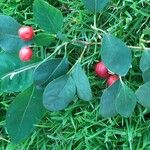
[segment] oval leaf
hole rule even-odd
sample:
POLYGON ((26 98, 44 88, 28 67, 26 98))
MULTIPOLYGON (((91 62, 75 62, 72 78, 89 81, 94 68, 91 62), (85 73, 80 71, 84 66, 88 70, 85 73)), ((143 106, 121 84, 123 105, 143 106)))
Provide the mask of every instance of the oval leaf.
POLYGON ((87 10, 93 13, 99 12, 103 10, 103 9, 108 3, 109 2, 112 0, 84 0, 84 3, 87 10))
POLYGON ((63 18, 62 14, 59 10, 54 7, 50 5, 46 2, 43 0, 35 0, 33 7, 33 11, 34 17, 38 25, 47 32, 51 33, 55 33, 54 34, 61 30, 61 29, 63 25, 63 18))
POLYGON ((144 82, 149 82, 150 80, 150 68, 148 69, 145 71, 144 71, 142 75, 144 82))
POLYGON ((3 50, 13 52, 11 51, 16 51, 20 50, 20 48, 24 46, 30 44, 26 42, 25 42, 20 39, 18 35, 18 31, 21 26, 18 22, 11 17, 10 16, 0 15, 0 46, 3 50))
POLYGON ((109 34, 105 33, 103 37, 102 43, 102 47, 101 56, 104 63, 110 71, 121 76, 125 76, 129 70, 129 69, 131 66, 132 57, 131 50, 119 39, 109 34))
POLYGON ((145 49, 140 60, 140 69, 143 73, 144 72, 149 68, 150 68, 150 51, 149 51, 145 49))
POLYGON ((34 42, 39 46, 49 46, 54 40, 55 39, 54 36, 50 35, 52 34, 42 33, 38 33, 40 34, 36 35, 35 39, 34 37, 34 42))
POLYGON ((6 119, 6 127, 9 135, 13 143, 18 143, 27 137, 33 130, 35 128, 34 125, 37 124, 43 115, 45 111, 45 110, 42 103, 42 93, 44 92, 35 89, 34 87, 31 87, 29 88, 17 96, 11 104, 7 112, 6 119))
POLYGON ((34 82, 36 85, 43 86, 47 85, 48 83, 54 79, 55 79, 67 73, 68 71, 69 66, 68 64, 68 60, 65 58, 61 59, 63 58, 58 58, 54 59, 48 60, 44 62, 37 67, 34 72, 34 82))
POLYGON ((63 76, 54 80, 50 83, 48 85, 45 89, 43 96, 43 103, 46 109, 50 110, 51 111, 57 111, 65 109, 74 98, 75 97, 76 89, 75 84, 71 76, 66 75, 64 76, 63 76))
POLYGON ((36 63, 40 60, 36 58, 34 58, 29 62, 24 62, 20 61, 20 60, 17 54, 12 54, 4 52, 1 52, 0 55, 0 69, 1 67, 0 76, 0 92, 18 92, 23 90, 29 87, 33 82, 33 71, 35 64, 36 63))
POLYGON ((138 99, 138 102, 143 106, 147 108, 150 108, 150 82, 145 83, 144 85, 140 86, 138 90, 136 91, 136 95, 138 99))
POLYGON ((122 116, 125 117, 130 117, 135 108, 137 100, 135 93, 127 86, 127 85, 123 84, 122 85, 117 96, 115 103, 117 112, 122 116))
POLYGON ((73 78, 76 85, 78 97, 83 100, 88 101, 90 101, 92 98, 92 93, 89 81, 84 71, 81 66, 82 65, 78 63, 75 67, 72 73, 73 78))
POLYGON ((117 114, 116 108, 115 105, 115 101, 118 94, 118 92, 120 88, 121 84, 120 85, 120 81, 117 81, 117 82, 113 84, 113 85, 109 87, 105 90, 104 91, 101 98, 99 99, 101 99, 100 104, 100 112, 101 116, 106 118, 116 116, 117 114))

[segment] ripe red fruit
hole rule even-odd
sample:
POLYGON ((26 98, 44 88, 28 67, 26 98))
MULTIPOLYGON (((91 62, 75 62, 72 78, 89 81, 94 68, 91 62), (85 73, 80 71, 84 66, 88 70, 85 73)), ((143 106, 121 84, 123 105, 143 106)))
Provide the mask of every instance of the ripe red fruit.
POLYGON ((33 52, 32 54, 32 49, 30 47, 26 46, 22 48, 21 49, 19 52, 19 56, 22 61, 29 61, 31 59, 33 52))
POLYGON ((24 26, 20 28, 18 32, 19 37, 23 40, 25 41, 29 41, 33 39, 34 33, 34 31, 32 27, 26 26, 24 26))
POLYGON ((110 86, 114 84, 119 78, 117 75, 112 75, 108 78, 107 83, 107 85, 110 86))
POLYGON ((95 72, 99 77, 104 78, 108 78, 109 77, 109 73, 108 70, 102 61, 100 62, 98 62, 95 66, 95 72))

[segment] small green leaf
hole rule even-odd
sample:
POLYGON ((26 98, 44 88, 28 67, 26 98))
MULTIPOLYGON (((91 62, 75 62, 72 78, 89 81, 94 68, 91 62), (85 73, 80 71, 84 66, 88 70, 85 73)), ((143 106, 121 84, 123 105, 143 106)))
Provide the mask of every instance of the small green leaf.
POLYGON ((77 63, 72 73, 73 78, 76 85, 78 97, 83 100, 88 101, 90 101, 92 98, 92 93, 89 81, 84 71, 81 66, 82 65, 78 63, 78 65, 77 63))
POLYGON ((146 27, 143 31, 143 34, 146 35, 150 35, 150 27, 146 27))
POLYGON ((110 0, 84 0, 84 2, 86 9, 93 13, 96 13, 102 11, 104 7, 108 4, 108 2, 112 1, 110 0))
POLYGON ((11 104, 7 112, 6 119, 6 127, 9 135, 13 143, 18 143, 27 137, 32 132, 35 127, 34 125, 37 124, 43 115, 45 111, 45 110, 42 103, 42 94, 43 92, 39 90, 37 90, 33 87, 31 87, 29 88, 17 96, 11 104))
POLYGON ((54 79, 55 79, 67 73, 68 71, 69 66, 68 61, 66 58, 58 58, 54 59, 48 60, 44 62, 37 67, 34 72, 34 82, 36 85, 43 86, 47 85, 48 83, 54 79))
POLYGON ((135 108, 137 100, 135 93, 127 86, 127 85, 123 84, 122 85, 116 98, 116 99, 115 103, 117 112, 124 117, 130 117, 135 108))
POLYGON ((19 60, 18 54, 12 53, 1 52, 0 55, 0 69, 1 67, 0 76, 0 92, 7 92, 9 93, 14 92, 18 92, 23 90, 27 88, 33 84, 33 71, 35 64, 40 60, 37 58, 31 58, 33 59, 29 62, 23 62, 19 60))
POLYGON ((38 33, 40 34, 36 35, 35 39, 34 37, 34 42, 39 46, 49 46, 54 40, 55 39, 54 36, 50 35, 52 34, 42 33, 38 33))
POLYGON ((47 32, 53 34, 54 34, 61 30, 61 29, 63 25, 63 17, 61 11, 60 11, 43 0, 35 0, 34 3, 33 7, 33 11, 34 17, 38 25, 47 32))
POLYGON ((119 39, 109 34, 105 33, 103 37, 102 43, 102 47, 101 56, 104 63, 110 71, 114 72, 114 73, 119 75, 121 76, 125 76, 129 70, 131 66, 132 56, 131 50, 119 39))
POLYGON ((140 60, 140 69, 143 73, 144 72, 149 68, 150 68, 150 51, 149 51, 145 49, 140 60))
POLYGON ((145 83, 144 85, 140 86, 138 90, 136 91, 136 95, 139 103, 143 106, 147 108, 150 108, 150 82, 145 83))
POLYGON ((115 105, 115 101, 121 86, 120 81, 115 82, 112 86, 109 87, 105 90, 104 91, 101 98, 99 99, 101 99, 100 104, 100 112, 101 116, 106 118, 116 116, 117 114, 116 108, 115 105))
POLYGON ((9 16, 1 15, 0 16, 0 46, 3 50, 7 51, 12 52, 20 50, 20 48, 24 46, 30 44, 26 42, 25 42, 20 39, 18 35, 18 31, 21 26, 16 20, 9 16))
POLYGON ((144 71, 142 75, 144 82, 149 82, 150 80, 150 68, 148 69, 145 71, 144 71))
POLYGON ((54 80, 48 84, 48 85, 45 89, 43 96, 43 103, 46 109, 50 110, 51 111, 57 111, 65 109, 74 98, 75 97, 76 89, 75 84, 71 76, 66 75, 64 76, 63 76, 54 80))

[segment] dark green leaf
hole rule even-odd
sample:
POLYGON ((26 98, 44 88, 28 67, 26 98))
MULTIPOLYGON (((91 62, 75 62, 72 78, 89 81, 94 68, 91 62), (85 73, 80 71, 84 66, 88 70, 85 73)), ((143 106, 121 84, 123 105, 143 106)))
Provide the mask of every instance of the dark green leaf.
POLYGON ((108 4, 108 2, 112 1, 110 0, 84 0, 84 2, 86 9, 93 13, 94 13, 102 11, 104 7, 108 4))
POLYGON ((37 35, 36 36, 34 39, 35 43, 39 46, 49 46, 54 40, 55 39, 54 36, 50 35, 52 34, 42 33, 40 33, 37 35))
POLYGON ((23 90, 29 87, 33 82, 33 70, 35 67, 35 63, 36 63, 40 60, 36 58, 34 58, 29 62, 24 62, 20 61, 20 60, 17 54, 12 54, 4 52, 1 52, 0 55, 0 69, 1 67, 0 76, 0 92, 18 92, 23 90))
POLYGON ((115 106, 116 104, 116 109, 119 114, 125 117, 130 117, 135 108, 137 100, 135 93, 126 85, 124 84, 123 83, 116 98, 116 99, 115 103, 116 102, 115 106))
POLYGON ((106 118, 115 116, 116 114, 117 116, 117 113, 115 105, 115 101, 117 96, 120 89, 121 83, 120 85, 120 81, 117 81, 117 82, 113 84, 113 85, 109 87, 105 90, 104 91, 101 98, 100 105, 100 112, 101 116, 106 118))
POLYGON ((71 76, 66 75, 64 76, 63 76, 54 80, 50 83, 48 85, 45 89, 43 96, 43 103, 46 109, 50 110, 51 111, 57 111, 65 109, 74 98, 75 97, 76 89, 75 84, 71 76))
POLYGON ((61 29, 63 25, 63 18, 62 14, 59 10, 54 7, 50 5, 46 2, 43 0, 35 0, 33 7, 33 9, 34 17, 38 25, 47 32, 50 33, 54 33, 54 34, 61 30, 61 29))
POLYGON ((75 67, 72 74, 74 81, 76 85, 78 97, 83 100, 88 101, 90 101, 92 98, 92 93, 89 81, 84 71, 81 66, 82 65, 78 63, 75 67))
POLYGON ((9 135, 13 143, 18 143, 27 137, 33 130, 35 128, 34 125, 37 124, 43 115, 45 111, 45 110, 42 103, 42 93, 44 92, 35 89, 34 87, 30 87, 22 93, 17 96, 11 104, 7 112, 6 119, 6 127, 9 135))
POLYGON ((150 80, 150 68, 148 69, 145 71, 144 71, 142 75, 144 82, 149 82, 150 80))
POLYGON ((145 49, 142 55, 140 62, 140 69, 143 73, 144 72, 149 68, 150 68, 150 51, 149 51, 145 49))
POLYGON ((110 71, 111 71, 121 76, 125 76, 129 70, 129 69, 131 66, 132 57, 131 50, 119 39, 109 34, 105 33, 103 37, 102 43, 102 47, 101 56, 104 63, 110 71))
POLYGON ((24 46, 30 44, 26 42, 25 42, 20 39, 18 35, 18 31, 21 26, 18 22, 11 17, 3 15, 0 15, 0 46, 3 50, 13 52, 11 51, 16 51, 20 50, 20 48, 24 46))
POLYGON ((69 66, 68 64, 68 60, 65 58, 61 59, 63 58, 58 58, 54 59, 48 60, 44 62, 37 67, 34 72, 34 82, 36 85, 43 86, 47 85, 48 83, 54 79, 55 79, 67 73, 68 71, 69 66))
POLYGON ((138 99, 138 102, 143 106, 147 108, 150 108, 150 82, 145 83, 144 85, 140 86, 138 90, 136 91, 136 95, 138 99))

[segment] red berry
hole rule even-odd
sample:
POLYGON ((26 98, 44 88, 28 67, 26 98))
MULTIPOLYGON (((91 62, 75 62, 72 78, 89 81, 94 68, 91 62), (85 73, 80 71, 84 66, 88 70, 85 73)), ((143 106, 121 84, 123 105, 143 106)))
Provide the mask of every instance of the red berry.
POLYGON ((33 52, 32 54, 32 49, 30 47, 26 46, 22 48, 21 49, 19 52, 19 56, 22 61, 29 61, 31 59, 33 52))
POLYGON ((102 61, 100 62, 98 62, 95 67, 95 72, 99 77, 104 78, 108 78, 109 77, 109 73, 108 70, 102 61))
POLYGON ((18 32, 19 37, 23 40, 25 41, 29 41, 33 39, 34 33, 34 31, 32 27, 26 26, 24 26, 20 28, 18 32))
POLYGON ((117 75, 112 75, 108 78, 107 83, 107 85, 110 86, 114 84, 119 78, 117 75))

